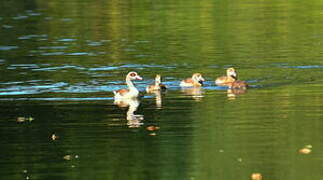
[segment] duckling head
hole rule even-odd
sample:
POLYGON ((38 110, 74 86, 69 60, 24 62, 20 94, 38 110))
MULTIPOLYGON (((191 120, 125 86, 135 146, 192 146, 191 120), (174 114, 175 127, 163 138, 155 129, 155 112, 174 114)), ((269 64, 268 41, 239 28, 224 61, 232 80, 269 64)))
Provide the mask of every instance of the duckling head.
POLYGON ((161 77, 158 73, 155 78, 155 82, 156 84, 160 84, 161 82, 161 77))
POLYGON ((226 72, 227 72, 227 76, 229 76, 235 79, 237 79, 237 74, 234 68, 228 68, 226 72))
POLYGON ((199 83, 203 85, 203 83, 205 80, 200 73, 194 73, 192 77, 192 78, 194 81, 199 83))

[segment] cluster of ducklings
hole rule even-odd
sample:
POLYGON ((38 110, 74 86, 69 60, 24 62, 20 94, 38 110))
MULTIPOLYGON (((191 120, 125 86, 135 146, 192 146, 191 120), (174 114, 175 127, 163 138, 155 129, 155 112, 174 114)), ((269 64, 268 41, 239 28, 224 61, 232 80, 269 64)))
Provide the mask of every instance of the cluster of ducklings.
MULTIPOLYGON (((226 75, 219 77, 215 80, 215 84, 219 86, 226 86, 230 89, 241 89, 245 90, 248 86, 248 84, 244 81, 238 80, 237 75, 237 74, 234 68, 228 68, 226 71, 226 75)), ((132 82, 134 80, 142 80, 142 78, 135 72, 129 72, 126 77, 126 83, 128 87, 128 89, 122 89, 115 91, 114 92, 114 98, 117 99, 126 99, 135 98, 139 96, 139 92, 132 82)), ((181 81, 180 84, 181 87, 199 87, 203 86, 203 83, 205 80, 200 73, 194 73, 191 78, 188 78, 181 81)), ((161 83, 161 76, 156 74, 155 83, 146 87, 146 91, 149 93, 166 89, 168 88, 165 85, 161 83)))

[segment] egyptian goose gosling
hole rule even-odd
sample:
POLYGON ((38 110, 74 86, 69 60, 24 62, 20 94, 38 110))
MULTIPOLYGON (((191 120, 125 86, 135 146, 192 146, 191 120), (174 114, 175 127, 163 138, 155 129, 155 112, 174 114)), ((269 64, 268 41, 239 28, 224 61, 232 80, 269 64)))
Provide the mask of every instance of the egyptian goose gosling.
POLYGON ((168 88, 163 84, 161 84, 161 77, 158 73, 155 78, 155 84, 152 84, 146 87, 146 92, 149 92, 147 93, 155 91, 164 90, 168 88))
POLYGON ((247 89, 248 85, 245 81, 237 80, 233 82, 228 84, 228 87, 231 89, 245 89, 243 90, 247 89))
POLYGON ((228 84, 232 83, 237 80, 237 74, 234 68, 228 68, 226 71, 226 76, 223 76, 219 77, 215 80, 215 84, 217 85, 224 86, 228 86, 228 84))
POLYGON ((202 86, 204 81, 205 81, 201 74, 199 73, 194 73, 192 76, 192 78, 188 78, 181 81, 180 86, 185 87, 200 87, 202 86))
POLYGON ((128 87, 128 89, 121 89, 116 91, 112 91, 114 92, 114 98, 117 99, 135 98, 138 97, 139 93, 139 92, 135 86, 134 85, 132 81, 133 80, 142 80, 142 78, 135 72, 129 72, 126 77, 126 83, 128 87))

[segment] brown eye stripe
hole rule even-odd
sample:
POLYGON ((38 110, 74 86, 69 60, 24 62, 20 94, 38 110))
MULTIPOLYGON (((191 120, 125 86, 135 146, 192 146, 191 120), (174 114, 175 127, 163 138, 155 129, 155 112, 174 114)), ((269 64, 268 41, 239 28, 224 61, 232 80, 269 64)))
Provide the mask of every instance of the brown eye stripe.
POLYGON ((137 73, 131 73, 130 76, 132 76, 132 77, 137 75, 135 74, 137 73))

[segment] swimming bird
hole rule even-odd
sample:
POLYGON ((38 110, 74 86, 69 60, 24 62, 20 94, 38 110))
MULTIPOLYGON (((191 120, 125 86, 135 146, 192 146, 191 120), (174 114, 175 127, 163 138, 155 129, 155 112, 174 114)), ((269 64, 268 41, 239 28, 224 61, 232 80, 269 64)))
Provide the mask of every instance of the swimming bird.
POLYGON ((121 89, 116 91, 112 91, 114 92, 114 98, 117 99, 130 98, 134 98, 138 97, 139 93, 138 89, 135 87, 132 81, 135 80, 142 80, 142 78, 135 72, 129 72, 126 77, 126 83, 128 87, 128 89, 121 89))
POLYGON ((203 83, 205 80, 200 73, 194 73, 191 78, 188 78, 181 81, 180 86, 183 87, 200 87, 204 84, 203 83))
POLYGON ((231 89, 245 89, 243 90, 247 89, 248 85, 245 81, 237 80, 231 83, 228 83, 228 87, 231 89))
POLYGON ((223 76, 219 77, 215 80, 215 84, 221 86, 228 86, 228 84, 232 83, 237 80, 237 74, 234 68, 228 68, 226 71, 226 76, 223 76))
POLYGON ((234 68, 229 68, 226 70, 227 74, 226 76, 222 76, 216 79, 215 84, 222 86, 227 86, 231 89, 247 89, 248 85, 245 81, 238 80, 237 74, 234 68))
POLYGON ((150 93, 154 91, 164 90, 168 88, 163 84, 161 82, 161 77, 158 73, 155 78, 155 83, 150 85, 146 87, 146 92, 150 93))

